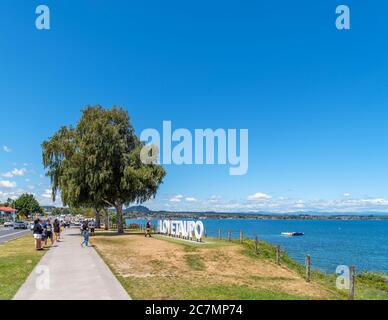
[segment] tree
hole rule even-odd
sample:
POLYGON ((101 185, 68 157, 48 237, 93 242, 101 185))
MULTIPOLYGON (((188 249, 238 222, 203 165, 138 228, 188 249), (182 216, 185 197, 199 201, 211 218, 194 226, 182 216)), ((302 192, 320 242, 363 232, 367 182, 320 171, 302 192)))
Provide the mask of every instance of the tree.
POLYGON ((29 194, 22 194, 19 198, 15 200, 13 204, 15 209, 17 210, 19 214, 23 214, 27 217, 34 213, 39 213, 43 212, 38 202, 34 197, 33 195, 29 194))
POLYGON ((140 153, 144 145, 136 135, 127 112, 120 108, 104 109, 100 106, 89 106, 82 111, 82 116, 76 127, 63 127, 52 137, 43 143, 43 164, 47 170, 47 174, 51 179, 53 200, 55 200, 56 194, 60 191, 63 204, 75 207, 84 207, 102 210, 107 207, 113 207, 116 212, 118 228, 118 233, 124 233, 122 209, 124 205, 128 205, 132 203, 142 203, 155 196, 159 186, 163 181, 166 173, 162 167, 154 162, 144 164, 140 158, 140 153))
POLYGON ((15 201, 13 199, 9 198, 8 197, 6 204, 7 208, 8 207, 14 208, 14 205, 15 201))
POLYGON ((0 206, 3 207, 9 207, 14 208, 14 200, 10 198, 9 198, 5 201, 7 202, 1 203, 0 202, 0 206))

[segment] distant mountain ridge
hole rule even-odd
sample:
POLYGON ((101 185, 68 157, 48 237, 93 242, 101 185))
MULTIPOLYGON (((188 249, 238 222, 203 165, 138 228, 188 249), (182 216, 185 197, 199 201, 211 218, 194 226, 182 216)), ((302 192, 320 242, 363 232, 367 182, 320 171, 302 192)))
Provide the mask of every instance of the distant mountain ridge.
POLYGON ((123 210, 123 213, 129 213, 138 212, 145 213, 149 213, 152 211, 147 208, 147 207, 139 205, 140 206, 132 206, 123 210))

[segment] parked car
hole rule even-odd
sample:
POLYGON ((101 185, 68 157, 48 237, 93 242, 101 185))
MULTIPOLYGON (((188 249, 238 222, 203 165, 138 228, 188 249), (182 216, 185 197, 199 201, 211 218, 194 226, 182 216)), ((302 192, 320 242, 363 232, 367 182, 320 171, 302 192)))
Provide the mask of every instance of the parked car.
POLYGON ((6 228, 10 228, 14 227, 14 223, 12 222, 5 222, 3 226, 6 228))
POLYGON ((21 221, 16 221, 14 224, 14 229, 27 229, 27 224, 25 222, 21 221))

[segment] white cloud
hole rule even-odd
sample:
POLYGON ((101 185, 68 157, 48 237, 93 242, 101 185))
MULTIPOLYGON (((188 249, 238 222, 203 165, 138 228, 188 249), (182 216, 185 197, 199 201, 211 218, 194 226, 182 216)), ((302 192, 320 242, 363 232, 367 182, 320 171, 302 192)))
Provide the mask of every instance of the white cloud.
POLYGON ((296 209, 303 209, 307 206, 304 204, 305 203, 299 202, 295 204, 294 207, 296 209))
POLYGON ((8 153, 12 152, 12 149, 9 147, 5 145, 2 147, 3 151, 8 153))
POLYGON ((183 198, 183 195, 177 195, 173 197, 168 201, 173 202, 181 202, 183 198))
POLYGON ((248 196, 247 200, 248 199, 250 201, 264 201, 271 200, 272 198, 272 197, 266 194, 258 192, 259 193, 256 193, 252 195, 248 196))
POLYGON ((5 180, 1 180, 3 181, 0 181, 0 187, 7 188, 12 188, 16 187, 16 183, 12 181, 5 180))
POLYGON ((341 213, 345 214, 349 213, 353 214, 371 212, 388 212, 388 197, 367 197, 356 199, 352 197, 344 197, 341 193, 338 198, 326 199, 312 199, 294 198, 279 195, 275 197, 262 193, 256 193, 248 197, 235 198, 233 199, 214 195, 203 199, 185 195, 178 194, 174 196, 160 198, 158 197, 152 202, 147 202, 147 206, 153 210, 163 210, 197 212, 216 211, 216 212, 251 213, 257 212, 278 214, 285 213, 297 213, 301 212, 310 213, 341 213))
POLYGON ((388 200, 386 199, 380 198, 376 198, 378 199, 361 199, 360 202, 362 203, 374 205, 384 205, 382 206, 388 205, 388 200))
POLYGON ((46 189, 44 193, 41 195, 43 198, 50 199, 52 198, 52 191, 50 189, 46 189))
POLYGON ((343 196, 346 197, 350 197, 351 195, 351 193, 344 193, 343 196))
POLYGON ((24 176, 27 172, 28 171, 24 168, 20 169, 16 169, 16 168, 11 171, 3 174, 2 175, 3 177, 12 178, 10 177, 20 176, 24 176))
POLYGON ((213 203, 214 204, 220 202, 221 198, 221 197, 216 195, 212 195, 208 200, 209 203, 213 203))

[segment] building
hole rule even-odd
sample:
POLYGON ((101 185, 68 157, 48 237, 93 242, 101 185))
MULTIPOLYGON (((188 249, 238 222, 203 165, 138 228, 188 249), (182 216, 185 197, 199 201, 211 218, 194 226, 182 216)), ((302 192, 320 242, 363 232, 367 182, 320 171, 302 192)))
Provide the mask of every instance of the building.
POLYGON ((0 221, 15 220, 16 216, 17 210, 14 209, 9 207, 0 207, 0 221))

